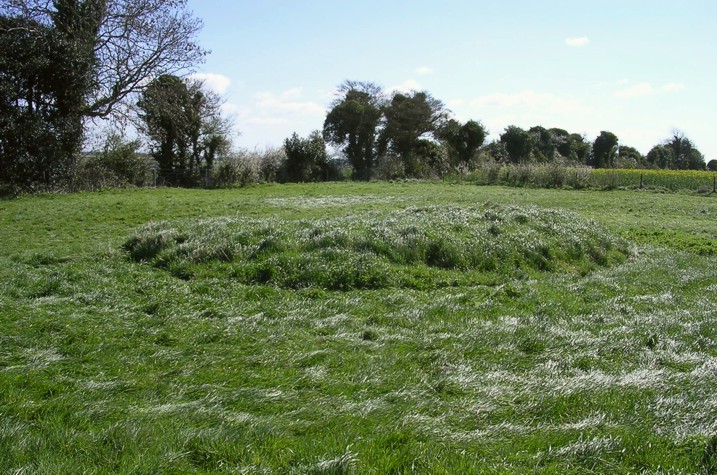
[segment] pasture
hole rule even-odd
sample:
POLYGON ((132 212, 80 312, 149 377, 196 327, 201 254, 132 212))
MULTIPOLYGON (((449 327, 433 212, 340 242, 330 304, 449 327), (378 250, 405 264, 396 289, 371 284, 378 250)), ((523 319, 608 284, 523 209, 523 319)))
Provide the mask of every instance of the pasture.
POLYGON ((512 188, 436 183, 324 183, 301 185, 265 185, 229 190, 150 189, 26 197, 0 203, 0 473, 369 473, 716 473, 717 464, 717 201, 714 195, 662 194, 636 190, 601 191, 512 188))

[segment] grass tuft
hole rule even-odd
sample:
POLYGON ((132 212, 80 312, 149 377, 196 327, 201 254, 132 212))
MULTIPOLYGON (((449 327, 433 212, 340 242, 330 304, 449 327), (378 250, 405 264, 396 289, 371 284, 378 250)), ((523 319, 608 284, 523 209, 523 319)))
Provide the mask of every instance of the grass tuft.
POLYGON ((484 283, 487 273, 509 277, 535 272, 578 271, 584 275, 588 270, 623 262, 630 254, 630 245, 623 239, 612 235, 596 223, 584 220, 569 212, 530 207, 489 205, 481 208, 435 207, 414 207, 388 213, 368 213, 339 218, 280 222, 272 218, 248 220, 223 218, 180 223, 165 222, 149 224, 127 239, 123 247, 131 259, 165 269, 180 279, 189 280, 197 273, 207 272, 234 279, 246 284, 269 285, 292 289, 313 288, 332 290, 372 289, 404 287, 429 288, 484 283))

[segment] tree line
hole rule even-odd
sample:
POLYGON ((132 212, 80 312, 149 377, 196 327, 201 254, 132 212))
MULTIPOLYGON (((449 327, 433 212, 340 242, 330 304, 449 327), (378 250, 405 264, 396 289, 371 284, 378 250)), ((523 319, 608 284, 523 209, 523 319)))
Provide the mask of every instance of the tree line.
MULTIPOLYGON (((556 128, 546 128, 539 125, 526 129, 513 125, 506 127, 497 140, 486 143, 488 132, 480 122, 471 119, 463 123, 454 118, 442 102, 423 91, 385 93, 383 88, 373 82, 347 81, 339 86, 336 99, 331 103, 321 131, 315 131, 305 140, 314 143, 314 150, 323 150, 318 141, 322 138, 327 145, 337 148, 350 167, 352 179, 442 177, 449 173, 459 173, 494 164, 559 164, 567 167, 672 169, 689 170, 717 170, 717 159, 705 164, 704 156, 684 133, 677 131, 643 156, 636 148, 622 144, 614 133, 604 130, 591 142, 583 135, 556 128)), ((292 172, 287 177, 289 181, 319 180, 327 174, 310 172, 313 164, 326 160, 322 152, 313 157, 309 154, 300 155, 304 162, 292 163, 292 172)), ((295 136, 284 144, 287 151, 301 139, 295 136)))
POLYGON ((706 164, 703 155, 681 131, 674 131, 671 137, 656 145, 645 156, 632 146, 622 144, 614 133, 604 130, 591 142, 583 135, 569 132, 563 129, 535 126, 526 130, 514 125, 507 126, 496 141, 485 143, 488 132, 481 123, 473 120, 462 123, 453 118, 442 102, 434 98, 427 91, 397 92, 387 96, 381 87, 371 82, 346 81, 338 89, 337 97, 331 105, 325 120, 322 135, 328 144, 339 148, 352 168, 352 178, 367 179, 390 163, 394 174, 407 177, 442 176, 449 172, 468 170, 489 163, 559 163, 568 166, 587 166, 595 168, 651 168, 696 170, 717 169, 717 161, 713 160, 706 164))
MULTIPOLYGON (((232 122, 221 114, 222 99, 198 81, 182 76, 208 54, 195 40, 202 23, 187 11, 187 0, 5 0, 0 3, 0 191, 36 191, 116 184, 147 184, 150 168, 163 184, 179 186, 205 185, 214 178, 218 182, 244 181, 249 173, 241 160, 253 155, 233 150, 231 140, 232 122), (96 153, 81 155, 89 124, 105 119, 132 122, 146 140, 126 139, 119 133, 110 133, 96 153)), ((604 130, 592 143, 582 135, 556 128, 508 126, 496 140, 486 143, 488 131, 478 120, 458 121, 442 102, 426 91, 387 92, 375 82, 346 81, 338 87, 335 99, 330 105, 322 128, 303 138, 295 134, 285 140, 279 154, 269 150, 251 174, 270 181, 304 181, 335 180, 349 175, 352 179, 434 177, 469 171, 485 164, 559 163, 568 166, 692 169, 717 169, 717 160, 706 165, 702 154, 684 134, 677 132, 643 156, 634 148, 620 143, 616 135, 604 130)))

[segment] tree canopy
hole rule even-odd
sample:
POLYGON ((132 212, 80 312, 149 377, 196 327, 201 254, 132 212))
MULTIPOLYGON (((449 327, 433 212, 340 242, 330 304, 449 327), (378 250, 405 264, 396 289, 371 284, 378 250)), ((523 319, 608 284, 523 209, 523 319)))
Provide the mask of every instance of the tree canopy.
POLYGON ((210 168, 218 155, 227 149, 230 124, 221 117, 220 109, 222 102, 217 95, 204 89, 201 81, 185 80, 173 75, 162 75, 149 84, 137 104, 143 124, 142 130, 149 137, 153 147, 153 155, 159 164, 160 174, 166 178, 169 184, 190 184, 196 181, 198 172, 201 167, 210 168))
POLYGON ((186 10, 186 0, 9 0, 0 4, 0 104, 3 118, 0 122, 0 180, 24 188, 31 188, 37 184, 46 187, 66 178, 80 149, 87 120, 127 114, 132 102, 127 100, 144 89, 152 78, 185 70, 201 61, 206 53, 194 40, 202 24, 186 10))
POLYGON ((508 154, 510 161, 514 163, 519 163, 529 160, 531 151, 533 146, 533 138, 530 133, 519 127, 515 126, 508 126, 500 137, 500 142, 503 143, 508 154))
POLYGON ((436 138, 436 133, 447 119, 448 113, 443 103, 426 92, 414 92, 408 93, 395 92, 390 101, 385 104, 383 108, 384 119, 385 123, 379 137, 379 153, 393 153, 401 158, 407 175, 412 176, 416 175, 420 162, 419 148, 420 140, 427 137, 436 138))
POLYGON ((284 148, 286 159, 284 174, 286 181, 293 182, 304 182, 332 180, 338 178, 338 171, 329 159, 321 132, 315 130, 307 138, 302 138, 295 133, 284 141, 284 148))
POLYGON ((602 131, 593 143, 590 161, 590 165, 596 168, 610 168, 615 166, 615 159, 617 156, 619 140, 617 136, 611 132, 607 131, 602 131))
POLYGON ((382 117, 382 110, 385 100, 380 86, 369 82, 347 81, 338 88, 340 96, 334 101, 324 123, 323 136, 328 143, 343 147, 342 149, 352 167, 357 178, 368 179, 371 171, 375 164, 377 136, 382 117))
POLYGON ((438 131, 438 137, 445 142, 452 160, 455 165, 467 165, 476 154, 485 141, 487 135, 487 131, 481 123, 473 120, 469 120, 463 124, 454 119, 449 119, 438 131))

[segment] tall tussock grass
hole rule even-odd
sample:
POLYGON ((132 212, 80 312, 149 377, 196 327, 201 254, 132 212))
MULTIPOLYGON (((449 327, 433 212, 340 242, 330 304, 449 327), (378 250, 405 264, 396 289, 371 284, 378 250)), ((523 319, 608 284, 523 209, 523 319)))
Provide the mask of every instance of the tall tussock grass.
POLYGON ((126 240, 124 247, 131 259, 165 269, 182 278, 189 278, 196 273, 212 272, 250 284, 268 284, 288 288, 316 287, 333 290, 460 285, 485 281, 485 275, 517 276, 546 271, 567 271, 586 272, 596 267, 623 261, 631 252, 627 242, 610 234, 603 228, 572 213, 529 206, 502 206, 487 204, 479 208, 437 207, 410 208, 385 214, 369 213, 331 219, 285 221, 270 218, 262 219, 222 218, 179 223, 165 222, 147 224, 126 240))
POLYGON ((655 191, 686 191, 706 194, 714 191, 717 182, 714 173, 692 170, 615 169, 611 168, 594 169, 582 166, 570 166, 559 163, 545 164, 526 163, 519 164, 486 163, 468 175, 467 180, 480 185, 501 185, 518 187, 586 189, 585 188, 608 190, 617 189, 643 189, 655 191))

